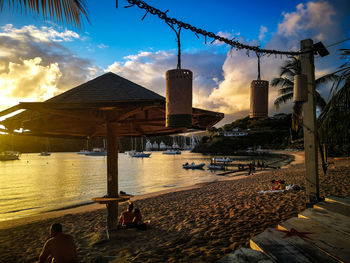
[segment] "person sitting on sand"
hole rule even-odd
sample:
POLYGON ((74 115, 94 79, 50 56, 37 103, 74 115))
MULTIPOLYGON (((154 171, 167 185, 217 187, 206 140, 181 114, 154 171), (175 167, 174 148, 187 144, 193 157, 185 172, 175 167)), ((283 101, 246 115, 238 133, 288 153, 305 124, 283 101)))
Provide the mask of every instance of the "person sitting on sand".
POLYGON ((131 226, 133 225, 134 213, 132 212, 133 210, 133 203, 129 203, 127 210, 128 211, 123 212, 120 217, 119 222, 122 226, 131 226))
POLYGON ((134 212, 134 217, 132 223, 135 225, 139 225, 143 223, 142 219, 142 215, 141 214, 140 209, 136 208, 134 212))
POLYGON ((280 181, 276 180, 272 180, 271 183, 275 185, 272 188, 272 190, 284 190, 285 188, 285 181, 283 180, 280 181))
POLYGON ((73 237, 70 235, 62 233, 62 225, 58 223, 54 223, 50 228, 50 237, 46 242, 40 254, 39 259, 39 263, 52 262, 57 262, 55 263, 64 262, 78 262, 77 257, 76 248, 73 237))

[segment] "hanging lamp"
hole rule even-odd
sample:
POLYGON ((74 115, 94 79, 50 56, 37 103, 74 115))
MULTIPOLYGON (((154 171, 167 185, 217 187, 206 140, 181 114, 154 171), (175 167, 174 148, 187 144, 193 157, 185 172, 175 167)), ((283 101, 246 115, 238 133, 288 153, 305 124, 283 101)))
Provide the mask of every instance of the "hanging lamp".
POLYGON ((181 55, 180 36, 181 26, 176 31, 173 25, 168 23, 168 24, 175 32, 177 37, 178 49, 178 60, 177 69, 171 69, 166 72, 166 127, 179 128, 192 128, 192 85, 193 75, 191 71, 187 69, 181 69, 181 55))
POLYGON ((299 74, 294 76, 294 85, 293 98, 293 102, 305 102, 308 100, 308 96, 307 77, 305 74, 299 74))
POLYGON ((252 118, 264 118, 268 117, 268 94, 269 82, 265 80, 261 80, 260 77, 260 57, 261 55, 257 53, 258 61, 258 79, 251 82, 250 91, 250 112, 249 117, 252 118))

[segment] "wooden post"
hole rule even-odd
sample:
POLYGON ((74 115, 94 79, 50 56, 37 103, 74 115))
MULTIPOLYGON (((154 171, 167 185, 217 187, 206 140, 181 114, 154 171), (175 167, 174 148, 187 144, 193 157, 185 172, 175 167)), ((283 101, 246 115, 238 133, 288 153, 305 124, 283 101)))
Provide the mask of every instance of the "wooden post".
MULTIPOLYGON (((305 53, 300 56, 301 68, 301 73, 307 75, 308 83, 308 101, 303 104, 303 126, 304 138, 305 160, 305 167, 306 189, 307 203, 312 204, 318 202, 319 198, 319 185, 318 166, 317 143, 317 132, 316 115, 315 92, 315 76, 314 59, 314 55, 311 51, 311 53, 305 53)), ((313 41, 311 39, 301 40, 301 51, 311 49, 313 45, 313 41)))
MULTIPOLYGON (((115 123, 107 123, 107 189, 108 197, 117 198, 118 196, 118 146, 117 127, 115 123)), ((107 204, 107 224, 108 230, 116 229, 117 225, 118 215, 118 202, 112 202, 107 204)))

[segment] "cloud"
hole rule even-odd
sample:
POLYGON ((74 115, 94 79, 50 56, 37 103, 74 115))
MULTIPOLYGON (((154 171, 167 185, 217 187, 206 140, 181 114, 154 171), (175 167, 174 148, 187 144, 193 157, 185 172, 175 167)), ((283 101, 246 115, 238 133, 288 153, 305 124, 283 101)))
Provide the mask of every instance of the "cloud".
MULTIPOLYGON (((136 83, 154 91, 164 96, 165 94, 165 75, 167 70, 176 68, 177 60, 177 55, 172 51, 142 52, 142 51, 137 54, 124 57, 124 61, 120 62, 115 62, 106 68, 105 72, 113 72, 136 83)), ((221 67, 225 59, 225 54, 217 54, 206 51, 200 51, 196 53, 182 53, 182 68, 190 69, 193 73, 194 104, 198 105, 203 96, 208 96, 217 85, 217 83, 223 79, 221 67)))
POLYGON ((16 28, 9 24, 2 27, 0 31, 0 84, 0 91, 2 94, 0 104, 2 109, 16 104, 21 101, 42 101, 86 81, 101 71, 88 60, 77 57, 64 46, 64 42, 79 41, 80 37, 77 33, 68 30, 58 31, 51 27, 43 27, 39 28, 33 25, 16 28))
POLYGON ((99 46, 98 44, 98 48, 102 49, 110 47, 109 46, 104 44, 100 44, 99 46))
MULTIPOLYGON (((186 53, 182 54, 183 65, 194 72, 193 88, 194 94, 193 104, 197 107, 225 113, 225 120, 220 124, 231 122, 235 119, 248 116, 250 104, 249 94, 251 81, 257 79, 257 59, 254 53, 250 52, 249 58, 245 51, 230 51, 224 56, 216 54, 214 48, 207 48, 207 52, 201 51, 192 54, 186 53)), ((301 39, 311 38, 317 41, 324 40, 326 36, 328 41, 341 38, 345 34, 341 24, 342 18, 337 16, 338 12, 336 10, 342 1, 337 1, 338 5, 334 6, 329 2, 311 2, 297 5, 294 11, 287 13, 283 13, 283 20, 277 25, 274 32, 269 31, 272 38, 266 42, 265 48, 284 50, 299 50, 301 39)), ((112 71, 155 91, 163 95, 165 94, 165 71, 176 66, 176 55, 169 51, 159 51, 157 52, 143 52, 126 56, 124 61, 116 62, 108 67, 105 71, 112 71)), ((279 70, 286 57, 281 58, 273 55, 261 57, 261 69, 262 79, 270 81, 279 74, 279 70)), ((337 54, 332 54, 326 58, 316 59, 316 77, 330 72, 335 68, 338 61, 337 54)), ((278 88, 269 87, 269 115, 284 112, 291 112, 292 102, 282 105, 277 111, 273 104, 278 95, 278 88)), ((243 37, 239 37, 238 41, 252 45, 258 45, 259 41, 263 40, 268 30, 265 26, 261 25, 260 34, 255 40, 247 43, 243 37)), ((227 38, 232 38, 234 33, 226 32, 219 32, 218 34, 227 38)), ((322 87, 321 92, 327 99, 328 87, 322 87)), ((215 42, 216 46, 222 44, 215 42)))
POLYGON ((24 100, 29 101, 40 101, 45 100, 53 96, 57 92, 56 87, 56 83, 62 75, 56 62, 46 66, 41 65, 42 59, 38 57, 37 58, 26 60, 22 60, 21 63, 16 63, 10 62, 9 65, 8 72, 4 72, 0 74, 0 85, 3 89, 3 93, 2 95, 9 98, 20 97, 24 100), (25 86, 25 89, 21 88, 25 86))
POLYGON ((260 25, 260 32, 259 37, 258 37, 260 41, 263 41, 265 37, 265 35, 268 31, 267 27, 266 27, 262 25, 261 27, 260 25))

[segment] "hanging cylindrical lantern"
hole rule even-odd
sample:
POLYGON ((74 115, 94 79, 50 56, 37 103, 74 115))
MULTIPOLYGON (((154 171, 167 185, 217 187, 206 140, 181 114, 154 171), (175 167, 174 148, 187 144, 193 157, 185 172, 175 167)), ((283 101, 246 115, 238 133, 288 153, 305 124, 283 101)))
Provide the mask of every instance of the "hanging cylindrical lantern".
POLYGON ((269 82, 265 80, 253 80, 250 87, 250 118, 266 118, 268 115, 268 94, 269 82))
POLYGON ((293 102, 306 102, 308 99, 308 89, 307 76, 304 74, 299 74, 294 76, 294 85, 293 102))
POLYGON ((192 127, 192 73, 190 70, 182 69, 174 69, 166 71, 166 127, 184 127, 188 128, 192 127))

